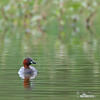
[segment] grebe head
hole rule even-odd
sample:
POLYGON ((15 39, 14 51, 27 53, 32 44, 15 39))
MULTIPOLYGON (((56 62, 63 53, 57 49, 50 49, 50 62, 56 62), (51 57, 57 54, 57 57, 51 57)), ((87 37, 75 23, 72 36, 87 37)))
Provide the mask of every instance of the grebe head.
POLYGON ((28 58, 30 57, 26 58, 25 58, 23 62, 24 66, 24 68, 29 68, 29 65, 34 64, 35 64, 37 63, 33 61, 32 58, 28 58))

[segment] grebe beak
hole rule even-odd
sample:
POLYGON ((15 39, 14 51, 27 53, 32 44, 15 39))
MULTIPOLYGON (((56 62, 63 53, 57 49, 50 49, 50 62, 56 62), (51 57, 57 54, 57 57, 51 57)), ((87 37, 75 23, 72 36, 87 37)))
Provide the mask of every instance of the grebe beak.
POLYGON ((36 64, 37 63, 32 60, 30 63, 32 64, 36 64))

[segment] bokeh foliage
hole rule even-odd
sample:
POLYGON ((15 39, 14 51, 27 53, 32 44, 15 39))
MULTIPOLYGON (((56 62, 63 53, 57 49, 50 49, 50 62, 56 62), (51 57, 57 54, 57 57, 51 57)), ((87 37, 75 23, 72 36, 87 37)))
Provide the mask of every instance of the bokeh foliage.
POLYGON ((88 31, 93 34, 98 34, 98 32, 96 31, 98 27, 98 24, 100 24, 100 22, 98 22, 100 16, 99 12, 100 6, 99 8, 100 3, 99 0, 58 0, 4 0, 0 0, 0 34, 6 34, 10 35, 16 33, 20 35, 22 34, 26 34, 27 33, 32 34, 32 36, 40 36, 46 34, 57 34, 59 38, 64 38, 68 39, 71 37, 75 36, 81 38, 79 37, 84 37, 84 35, 87 35, 87 31, 88 31))

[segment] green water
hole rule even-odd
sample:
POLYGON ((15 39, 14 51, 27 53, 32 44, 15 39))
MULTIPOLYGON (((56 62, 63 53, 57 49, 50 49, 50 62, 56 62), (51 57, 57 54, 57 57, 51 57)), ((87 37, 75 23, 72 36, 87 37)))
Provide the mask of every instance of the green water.
POLYGON ((78 100, 82 99, 91 100, 91 99, 95 100, 99 100, 100 96, 100 54, 99 41, 95 39, 91 40, 93 42, 89 42, 88 39, 83 41, 81 39, 81 44, 77 43, 77 41, 74 45, 72 41, 63 41, 59 40, 55 35, 55 37, 51 36, 47 36, 40 38, 33 38, 33 37, 29 35, 25 35, 24 37, 20 37, 14 34, 14 35, 6 37, 1 36, 0 39, 0 100, 68 100, 78 100), (28 89, 24 88, 23 84, 23 80, 19 78, 18 71, 22 65, 22 62, 25 57, 32 57, 37 63, 38 64, 34 65, 38 71, 38 74, 36 78, 37 79, 31 80, 31 85, 32 83, 31 89, 28 89), (84 92, 86 95, 90 95, 90 97, 80 97, 84 92))

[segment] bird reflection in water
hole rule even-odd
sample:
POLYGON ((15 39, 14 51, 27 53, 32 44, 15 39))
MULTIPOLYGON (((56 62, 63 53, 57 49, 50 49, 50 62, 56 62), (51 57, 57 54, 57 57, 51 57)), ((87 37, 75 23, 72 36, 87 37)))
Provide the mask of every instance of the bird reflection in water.
POLYGON ((24 66, 19 69, 18 73, 20 78, 24 80, 23 85, 24 85, 24 89, 25 88, 31 89, 33 85, 32 83, 32 79, 35 79, 37 75, 37 69, 36 71, 35 67, 31 66, 31 64, 37 64, 31 59, 33 58, 25 58, 23 62, 23 64, 24 66))
POLYGON ((30 78, 25 77, 24 82, 24 88, 30 88, 30 78))

